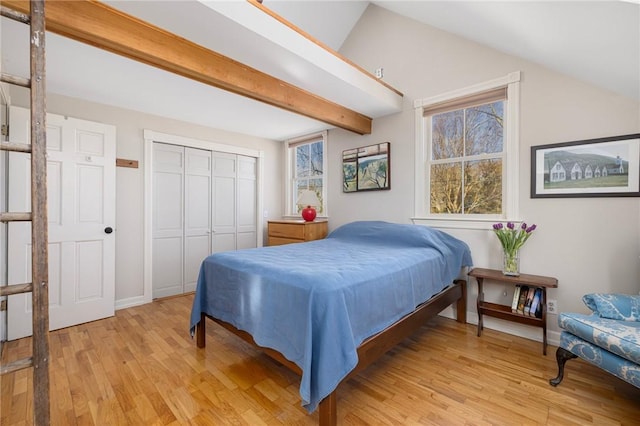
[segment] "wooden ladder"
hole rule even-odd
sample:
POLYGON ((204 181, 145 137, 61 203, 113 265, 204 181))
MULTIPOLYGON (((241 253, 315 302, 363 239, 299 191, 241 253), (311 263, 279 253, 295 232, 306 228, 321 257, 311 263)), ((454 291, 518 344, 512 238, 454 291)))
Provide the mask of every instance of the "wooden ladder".
POLYGON ((45 32, 44 0, 30 0, 30 15, 14 11, 2 6, 0 10, 2 16, 30 25, 30 79, 0 73, 0 81, 31 89, 30 98, 31 124, 31 144, 0 142, 0 149, 8 151, 31 153, 31 212, 0 212, 0 222, 31 221, 32 243, 32 282, 0 287, 0 296, 6 296, 22 293, 32 292, 32 319, 33 325, 32 348, 32 356, 0 366, 0 376, 33 366, 34 424, 46 426, 50 424, 49 338, 48 265, 48 238, 46 153, 45 32))

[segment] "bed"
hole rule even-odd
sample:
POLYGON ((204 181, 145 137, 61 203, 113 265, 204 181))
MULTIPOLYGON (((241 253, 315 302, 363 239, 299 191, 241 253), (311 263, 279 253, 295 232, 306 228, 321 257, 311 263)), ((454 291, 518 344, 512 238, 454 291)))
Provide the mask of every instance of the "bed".
POLYGON ((303 406, 311 413, 319 407, 320 424, 335 424, 337 419, 335 390, 341 381, 364 368, 423 324, 428 319, 455 302, 458 321, 466 322, 466 281, 456 279, 463 269, 472 265, 470 250, 465 243, 441 231, 429 227, 373 221, 347 223, 332 232, 325 239, 303 243, 219 253, 208 257, 202 262, 191 314, 190 333, 196 335, 197 347, 204 347, 206 318, 210 318, 247 341, 262 348, 266 353, 301 375, 300 394, 303 406))

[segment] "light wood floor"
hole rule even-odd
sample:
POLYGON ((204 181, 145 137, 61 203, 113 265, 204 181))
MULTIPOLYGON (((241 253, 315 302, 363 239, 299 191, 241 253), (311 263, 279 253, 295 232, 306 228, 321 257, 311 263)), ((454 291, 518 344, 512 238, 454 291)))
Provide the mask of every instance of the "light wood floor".
MULTIPOLYGON (((208 324, 207 348, 200 351, 188 334, 189 316, 192 299, 190 295, 155 302, 147 305, 118 311, 115 317, 57 331, 51 333, 51 416, 53 425, 210 425, 317 424, 318 413, 308 414, 300 406, 298 377, 212 322, 208 324)), ((338 416, 340 425, 398 425, 402 424, 473 425, 512 425, 516 424, 585 425, 640 425, 640 390, 580 360, 569 360, 564 381, 555 389, 546 382, 556 374, 555 348, 550 347, 546 357, 542 356, 540 343, 488 330, 478 339, 474 325, 462 325, 446 318, 436 318, 359 375, 340 386, 338 394, 338 416)), ((32 378, 31 369, 3 376, 1 386, 0 425, 32 425, 32 378)), ((30 355, 30 339, 5 344, 3 362, 30 355)))

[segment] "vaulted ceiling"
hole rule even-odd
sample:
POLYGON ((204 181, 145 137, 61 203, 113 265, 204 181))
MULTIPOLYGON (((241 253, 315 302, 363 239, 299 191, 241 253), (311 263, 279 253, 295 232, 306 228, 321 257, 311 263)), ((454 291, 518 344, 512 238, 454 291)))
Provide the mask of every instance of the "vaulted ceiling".
MULTIPOLYGON (((370 3, 497 49, 532 61, 640 101, 640 5, 621 1, 597 2, 451 2, 429 1, 348 1, 264 0, 262 5, 292 23, 286 26, 278 19, 248 12, 246 2, 202 1, 117 1, 104 2, 109 5, 318 96, 374 119, 400 110, 402 87, 392 88, 377 81, 368 74, 375 70, 364 70, 330 53, 326 48, 338 50, 370 3), (320 46, 292 30, 295 25, 319 42, 320 46)), ((47 88, 52 92, 237 132, 279 140, 323 129, 333 125, 170 73, 55 34, 47 34, 47 88)), ((27 28, 2 17, 2 72, 25 76, 28 71, 27 28)))

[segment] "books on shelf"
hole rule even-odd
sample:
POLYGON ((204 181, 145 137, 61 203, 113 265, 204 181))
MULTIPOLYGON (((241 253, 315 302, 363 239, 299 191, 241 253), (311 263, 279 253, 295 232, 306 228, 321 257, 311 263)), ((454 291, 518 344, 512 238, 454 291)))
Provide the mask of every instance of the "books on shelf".
POLYGON ((530 287, 523 285, 516 285, 512 301, 511 309, 513 313, 518 313, 522 315, 533 317, 542 318, 543 299, 542 295, 543 291, 542 288, 536 287, 530 287))
POLYGON ((512 312, 515 313, 517 312, 518 303, 521 289, 521 285, 516 285, 514 291, 514 293, 511 308, 512 312))
POLYGON ((536 288, 532 287, 528 289, 528 290, 526 299, 523 314, 525 315, 530 316, 530 310, 535 294, 536 288))
POLYGON ((543 299, 542 295, 543 291, 541 288, 536 288, 534 298, 531 305, 529 315, 533 317, 542 318, 543 299))
POLYGON ((522 314, 524 314, 524 310, 526 302, 527 296, 529 290, 528 286, 526 286, 522 285, 521 287, 520 285, 520 291, 517 308, 517 313, 522 314))

